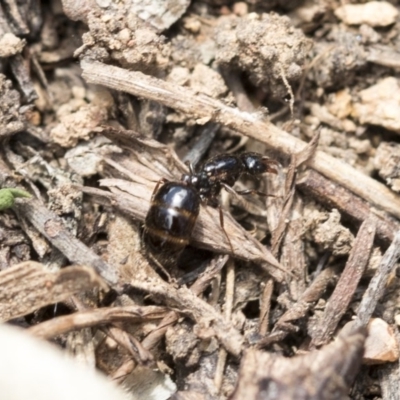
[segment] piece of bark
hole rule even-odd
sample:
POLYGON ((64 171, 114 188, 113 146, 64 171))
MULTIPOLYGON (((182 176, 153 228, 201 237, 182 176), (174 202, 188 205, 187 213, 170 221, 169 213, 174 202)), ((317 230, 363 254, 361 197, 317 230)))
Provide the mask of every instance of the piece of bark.
POLYGON ((139 365, 130 374, 126 376, 122 383, 122 385, 127 395, 126 400, 169 400, 177 390, 176 384, 172 381, 171 376, 155 366, 145 366, 139 365))
POLYGON ((342 317, 346 312, 369 260, 373 245, 375 233, 375 225, 372 219, 367 219, 361 226, 352 248, 349 258, 337 284, 325 308, 324 313, 317 325, 312 331, 312 339, 310 347, 319 346, 328 342, 332 337, 342 317))
MULTIPOLYGON (((271 124, 262 120, 257 115, 239 111, 205 95, 199 95, 191 90, 144 74, 136 71, 130 71, 97 62, 82 61, 83 76, 88 83, 100 84, 113 89, 124 91, 139 97, 153 100, 193 117, 202 123, 212 121, 233 129, 244 135, 258 140, 275 150, 287 154, 291 154, 301 151, 307 144, 271 124)), ((345 163, 321 151, 317 151, 312 159, 308 162, 309 166, 335 182, 350 190, 364 199, 400 219, 400 196, 395 194, 382 184, 345 163)))
MULTIPOLYGON (((117 153, 115 157, 111 158, 115 165, 116 162, 126 169, 134 181, 140 178, 143 178, 157 182, 162 178, 171 179, 179 179, 183 173, 188 173, 188 168, 169 147, 155 140, 143 137, 140 133, 132 130, 118 129, 108 126, 103 125, 95 129, 92 133, 102 134, 114 143, 128 152, 125 154, 117 153)), ((106 159, 102 153, 105 163, 110 162, 110 158, 106 159)))
MULTIPOLYGON (((30 72, 29 63, 20 53, 20 51, 16 51, 17 54, 9 57, 10 68, 26 98, 27 102, 31 102, 37 98, 37 95, 30 77, 30 72)), ((15 1, 11 1, 8 5, 7 12, 3 9, 4 5, 0 4, 0 38, 7 34, 26 35, 30 32, 22 19, 15 1), (13 20, 11 22, 9 16, 13 20), (10 24, 12 24, 12 29, 10 25, 10 24)), ((6 53, 1 56, 6 57, 6 53)))
POLYGON ((84 328, 84 329, 73 331, 68 332, 63 338, 65 338, 65 351, 69 354, 73 356, 76 360, 84 365, 86 365, 94 370, 96 367, 96 360, 94 334, 97 333, 90 328, 84 328))
MULTIPOLYGON (((234 262, 231 258, 227 263, 226 274, 225 299, 224 308, 224 317, 226 321, 230 321, 232 316, 232 312, 235 292, 235 266, 234 262)), ((225 368, 227 359, 227 352, 225 348, 220 348, 218 354, 218 359, 217 364, 215 369, 214 384, 216 389, 218 393, 220 393, 223 381, 224 373, 225 368)))
MULTIPOLYGON (((41 323, 31 328, 33 333, 39 336, 49 338, 66 332, 68 338, 71 336, 78 338, 80 334, 84 336, 84 332, 89 331, 91 338, 86 347, 93 345, 94 334, 91 329, 92 324, 97 325, 108 325, 99 327, 106 335, 110 337, 130 354, 133 360, 138 364, 152 364, 154 360, 151 354, 141 346, 140 342, 134 337, 118 326, 127 319, 134 323, 141 320, 140 314, 144 314, 149 311, 149 318, 151 321, 153 311, 156 319, 160 319, 168 310, 161 311, 162 315, 156 316, 158 312, 157 307, 153 309, 142 308, 135 305, 111 308, 93 309, 87 306, 88 300, 86 296, 91 293, 86 292, 81 297, 85 296, 82 301, 76 296, 71 296, 69 305, 79 311, 75 314, 61 317, 41 323), (84 327, 87 323, 90 327, 84 327)), ((78 339, 78 345, 81 340, 78 339)))
POLYGON ((13 135, 24 130, 26 127, 26 123, 21 121, 11 121, 13 122, 9 122, 6 126, 0 126, 0 139, 4 139, 5 138, 13 135))
POLYGON ((346 398, 351 384, 356 375, 361 363, 365 333, 363 329, 340 334, 336 341, 318 350, 313 351, 303 356, 288 358, 252 349, 246 351, 242 358, 237 387, 230 400, 252 399, 263 400, 276 400, 280 399, 291 400, 341 400, 346 398))
POLYGON ((27 261, 9 268, 0 273, 0 321, 7 321, 30 313, 40 308, 50 304, 54 304, 68 299, 71 295, 85 291, 97 287, 105 287, 105 285, 96 273, 89 267, 77 266, 67 267, 56 273, 49 272, 43 265, 32 261, 27 261))
POLYGON ((373 218, 376 226, 376 231, 377 237, 385 243, 389 243, 393 240, 395 232, 400 229, 400 223, 390 217, 384 213, 374 209, 365 201, 348 190, 334 182, 331 181, 315 171, 309 170, 302 174, 297 181, 296 185, 301 191, 325 205, 331 208, 336 208, 357 223, 360 224, 368 218, 373 218))
POLYGON ((183 162, 188 162, 195 166, 197 165, 208 150, 211 144, 215 138, 218 131, 219 131, 220 127, 219 125, 212 123, 208 123, 202 127, 200 132, 199 137, 192 147, 188 151, 182 159, 183 162))
POLYGON ((367 51, 368 51, 367 60, 372 63, 399 70, 400 68, 400 54, 390 45, 377 44, 375 45, 368 46, 367 51))
POLYGON ((151 350, 155 348, 164 336, 169 327, 174 325, 180 318, 180 314, 174 311, 171 311, 166 315, 153 331, 152 331, 146 336, 142 342, 142 346, 146 349, 151 350))
POLYGON ((355 321, 356 325, 366 327, 378 303, 384 294, 387 283, 391 274, 392 273, 397 261, 400 257, 400 229, 395 235, 392 243, 387 250, 382 258, 380 263, 364 294, 357 312, 357 318, 355 321))

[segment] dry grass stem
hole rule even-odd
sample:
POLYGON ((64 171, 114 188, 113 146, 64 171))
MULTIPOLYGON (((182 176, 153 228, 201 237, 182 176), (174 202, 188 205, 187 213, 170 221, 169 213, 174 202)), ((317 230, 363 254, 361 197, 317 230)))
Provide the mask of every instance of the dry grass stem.
POLYGON ((73 330, 77 330, 89 327, 94 327, 111 323, 125 321, 132 323, 160 319, 164 317, 167 311, 166 307, 150 306, 145 307, 135 306, 127 306, 125 307, 118 307, 102 308, 78 312, 68 315, 57 317, 29 328, 30 333, 38 337, 49 339, 55 337, 73 330))

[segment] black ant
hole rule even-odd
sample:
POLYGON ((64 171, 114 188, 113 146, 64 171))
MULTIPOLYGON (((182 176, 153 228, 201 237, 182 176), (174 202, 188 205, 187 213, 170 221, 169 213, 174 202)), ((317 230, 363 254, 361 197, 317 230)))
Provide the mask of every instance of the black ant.
MULTIPOLYGON (((200 210, 200 202, 219 208, 220 216, 220 224, 233 252, 230 240, 224 228, 223 215, 218 199, 222 188, 232 192, 232 187, 242 174, 246 173, 253 176, 258 176, 267 172, 277 173, 276 167, 278 163, 260 154, 252 152, 247 152, 239 155, 221 154, 209 159, 196 171, 189 165, 190 174, 183 174, 180 182, 172 182, 163 180, 158 183, 153 193, 150 207, 145 220, 144 240, 152 257, 167 268, 175 263, 182 251, 188 244, 200 210)), ((262 195, 266 194, 253 190, 236 191, 236 193, 243 195, 255 193, 262 195)))

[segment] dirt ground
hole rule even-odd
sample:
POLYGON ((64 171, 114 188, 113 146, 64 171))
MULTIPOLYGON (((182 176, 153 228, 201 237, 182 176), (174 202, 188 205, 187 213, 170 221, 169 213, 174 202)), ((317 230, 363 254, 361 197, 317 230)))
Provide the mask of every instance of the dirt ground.
MULTIPOLYGON (((239 2, 224 0, 4 0, 0 1, 0 286, 0 320, 24 329, 30 335, 52 342, 91 369, 98 369, 123 390, 126 399, 230 400, 315 399, 399 399, 400 282, 397 263, 400 253, 400 1, 254 0, 239 2), (179 216, 196 220, 194 229, 174 257, 145 245, 150 233, 145 219, 151 206, 160 207, 151 197, 168 180, 180 185, 190 163, 196 174, 217 154, 238 155, 253 151, 268 158, 269 171, 256 177, 245 174, 222 190, 217 203, 203 201, 197 219, 193 208, 179 216), (223 211, 223 228, 218 203, 223 211)), ((18 377, 28 388, 34 373, 18 377)))

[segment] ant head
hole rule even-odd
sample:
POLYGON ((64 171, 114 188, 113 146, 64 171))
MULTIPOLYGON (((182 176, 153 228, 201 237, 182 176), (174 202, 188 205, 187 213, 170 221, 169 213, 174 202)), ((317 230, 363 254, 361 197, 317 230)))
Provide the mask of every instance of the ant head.
POLYGON ((247 173, 254 176, 260 175, 268 172, 277 174, 278 171, 277 168, 280 164, 276 161, 272 160, 267 157, 260 154, 256 153, 247 152, 240 155, 241 160, 245 166, 247 173))

